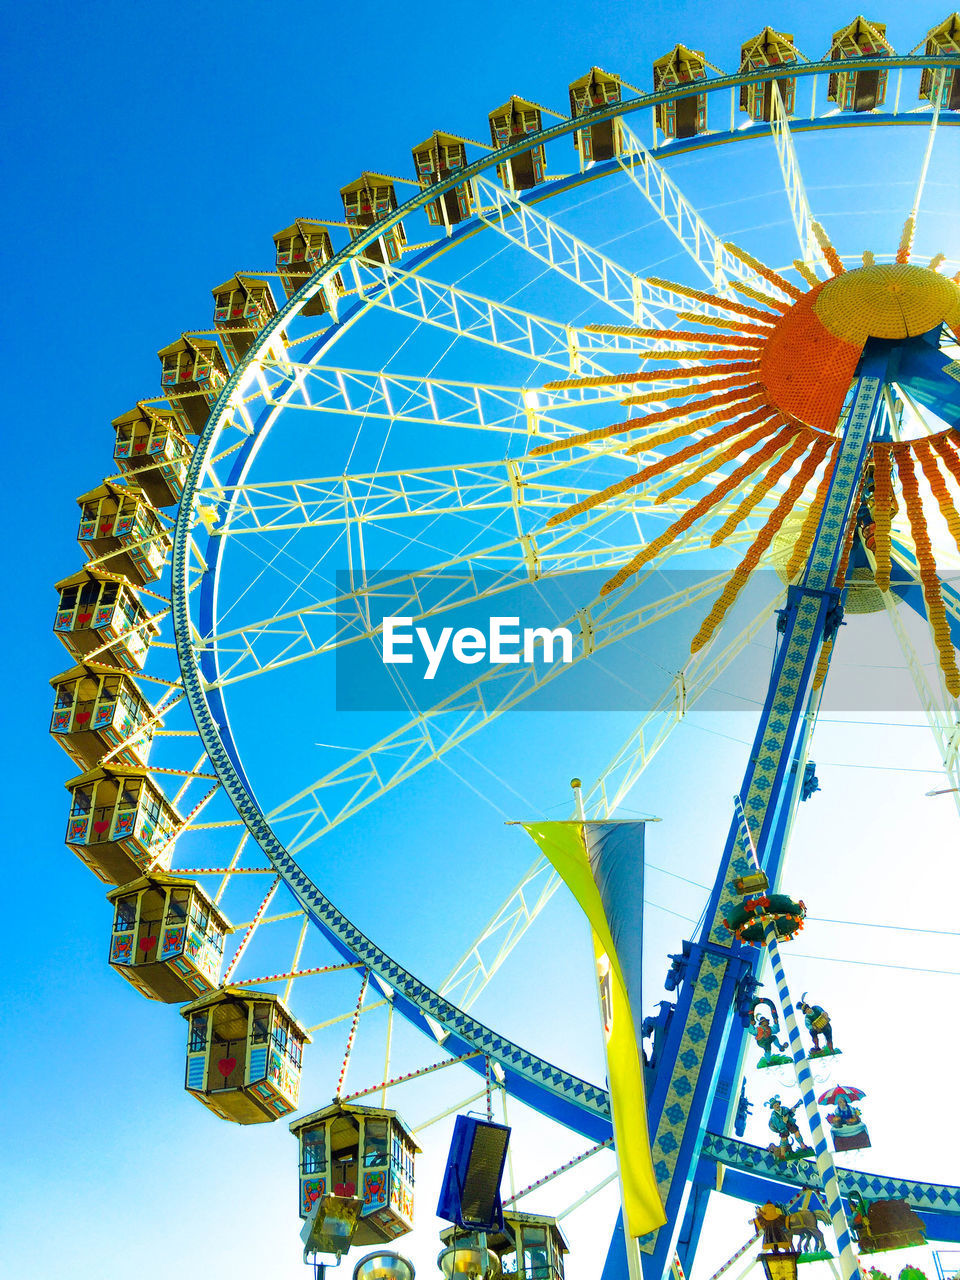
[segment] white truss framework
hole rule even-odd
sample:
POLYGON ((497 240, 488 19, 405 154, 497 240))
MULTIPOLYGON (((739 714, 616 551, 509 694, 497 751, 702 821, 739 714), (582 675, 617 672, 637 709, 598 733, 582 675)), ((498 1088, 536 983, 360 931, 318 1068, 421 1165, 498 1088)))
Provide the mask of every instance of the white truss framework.
MULTIPOLYGON (((355 258, 350 264, 358 296, 370 305, 408 318, 565 372, 580 372, 578 345, 575 340, 576 330, 568 325, 405 270, 392 263, 386 266, 355 258)), ((586 362, 592 374, 606 374, 611 370, 591 356, 586 362)))
POLYGON ((772 285, 729 251, 669 176, 656 157, 621 120, 624 149, 617 157, 621 169, 658 215, 719 293, 730 294, 729 278, 733 277, 773 297, 777 291, 772 285))
POLYGON ((476 181, 484 196, 492 203, 492 207, 477 209, 479 219, 564 277, 626 317, 633 324, 656 326, 667 316, 672 317, 676 309, 676 302, 672 295, 649 284, 506 189, 481 176, 476 181))

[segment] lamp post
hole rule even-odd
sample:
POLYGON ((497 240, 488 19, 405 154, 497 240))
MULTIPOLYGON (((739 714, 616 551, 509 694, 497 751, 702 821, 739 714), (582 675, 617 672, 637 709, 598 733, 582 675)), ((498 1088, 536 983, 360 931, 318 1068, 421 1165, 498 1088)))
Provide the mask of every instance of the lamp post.
POLYGON ((774 1250, 761 1252, 760 1259, 764 1269, 766 1280, 797 1280, 799 1254, 792 1249, 774 1250))

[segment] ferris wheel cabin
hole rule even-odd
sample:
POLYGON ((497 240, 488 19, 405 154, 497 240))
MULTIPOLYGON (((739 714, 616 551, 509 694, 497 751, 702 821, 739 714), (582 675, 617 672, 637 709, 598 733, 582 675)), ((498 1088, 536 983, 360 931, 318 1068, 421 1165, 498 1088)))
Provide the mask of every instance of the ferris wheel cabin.
MULTIPOLYGON (((935 79, 941 79, 940 99, 942 107, 952 110, 960 110, 960 70, 953 68, 945 69, 938 73, 930 68, 923 68, 919 95, 920 99, 931 100, 935 79)), ((945 53, 960 55, 960 14, 955 12, 942 23, 928 32, 925 47, 925 55, 930 57, 945 53)))
MULTIPOLYGON (((514 95, 506 103, 489 113, 489 125, 493 147, 498 148, 515 143, 526 134, 539 132, 542 127, 542 107, 514 95)), ((532 147, 498 164, 497 171, 501 182, 511 190, 527 190, 544 181, 546 169, 545 147, 541 144, 532 147)))
POLYGON ((80 496, 76 501, 82 510, 77 539, 90 560, 100 559, 104 570, 123 576, 135 584, 143 586, 159 577, 171 545, 171 540, 153 506, 135 490, 108 481, 97 488, 80 496))
POLYGON ((190 432, 200 434, 228 376, 226 361, 218 344, 210 339, 183 335, 178 340, 158 352, 162 367, 161 386, 170 403, 183 417, 190 432))
MULTIPOLYGON (((742 45, 740 71, 741 75, 768 67, 786 65, 797 62, 798 53, 793 44, 793 34, 781 33, 768 26, 756 36, 742 45)), ((779 89, 785 112, 789 114, 794 111, 796 91, 796 76, 779 76, 774 79, 740 86, 739 105, 756 121, 770 122, 772 115, 772 99, 775 84, 779 89)))
POLYGON ((135 484, 154 507, 164 507, 178 502, 184 486, 192 448, 172 415, 161 413, 149 406, 138 404, 135 409, 113 420, 112 424, 116 433, 114 459, 127 478, 127 482, 135 484))
MULTIPOLYGON (((564 1257, 570 1250, 556 1217, 505 1209, 503 1213, 503 1230, 486 1233, 486 1249, 496 1258, 495 1276, 508 1276, 513 1280, 564 1280, 564 1257)), ((455 1226, 441 1232, 440 1237, 446 1246, 437 1262, 447 1279, 452 1280, 460 1272, 462 1261, 468 1254, 480 1249, 480 1242, 476 1235, 455 1226)))
POLYGON ((192 880, 155 872, 110 891, 107 895, 115 910, 108 963, 146 997, 170 1004, 194 999, 212 990, 219 980, 225 937, 231 926, 206 892, 192 880))
MULTIPOLYGON (((299 218, 293 225, 273 235, 276 251, 276 264, 285 293, 288 300, 326 262, 334 256, 331 238, 326 224, 299 218)), ((312 298, 302 307, 302 314, 308 316, 323 314, 332 310, 331 299, 344 294, 345 288, 342 276, 338 273, 312 298)))
MULTIPOLYGON (((577 118, 589 116, 590 112, 611 103, 620 103, 622 93, 620 77, 606 72, 597 67, 592 67, 588 73, 569 85, 569 95, 571 116, 577 118)), ((578 130, 573 136, 574 144, 580 155, 582 163, 612 159, 622 151, 621 128, 619 120, 608 120, 578 130)))
POLYGON ((92 770, 107 752, 117 750, 114 758, 117 764, 146 765, 154 733, 154 710, 129 675, 103 671, 84 665, 78 665, 50 680, 56 694, 50 733, 82 770, 92 770))
POLYGON ((65 842, 102 881, 115 885, 125 884, 155 867, 166 871, 171 861, 175 833, 181 825, 181 817, 146 770, 129 766, 97 767, 65 783, 71 795, 71 805, 65 842))
MULTIPOLYGON (((341 188, 340 193, 351 238, 355 239, 364 229, 397 208, 397 203, 394 180, 385 175, 365 171, 357 180, 341 188)), ((397 223, 382 234, 377 242, 368 245, 364 252, 365 256, 381 263, 399 261, 406 244, 406 236, 401 222, 397 223)))
MULTIPOLYGON (((707 94, 692 93, 681 96, 656 106, 655 111, 656 126, 669 138, 691 138, 707 130, 707 94)), ((678 43, 669 53, 656 60, 653 65, 653 80, 655 93, 666 91, 676 85, 681 86, 706 78, 706 61, 702 51, 691 50, 678 43)))
POLYGON ((252 345, 259 331, 278 310, 268 283, 258 278, 238 274, 212 291, 214 300, 214 322, 230 358, 235 364, 240 361, 252 345))
POLYGON ((159 631, 159 624, 151 619, 131 586, 114 580, 93 569, 85 569, 58 582, 59 604, 54 625, 55 632, 73 657, 79 661, 94 653, 101 661, 133 670, 143 669, 151 637, 159 631))
MULTIPOLYGON (((467 162, 465 140, 438 131, 413 149, 412 153, 417 177, 422 188, 427 187, 466 167, 467 162)), ((471 214, 474 202, 474 197, 472 185, 468 182, 457 186, 426 205, 425 210, 428 221, 431 225, 455 225, 471 214)))
POLYGON ((303 1044, 311 1039, 276 994, 235 986, 226 986, 201 997, 179 1011, 189 1024, 185 1089, 221 1118, 241 1124, 268 1122, 296 1110, 299 1096, 303 1044))
MULTIPOLYGON (((851 67, 829 75, 827 98, 843 109, 859 112, 872 110, 882 105, 885 98, 887 75, 885 70, 859 70, 851 67)), ((859 16, 848 26, 834 33, 830 53, 831 61, 853 60, 865 56, 885 56, 893 52, 885 37, 886 25, 882 23, 871 23, 859 16)))
POLYGON ((354 1244, 385 1244, 413 1229, 414 1156, 420 1151, 409 1129, 395 1111, 336 1102, 291 1123, 290 1130, 298 1137, 300 1160, 300 1217, 306 1218, 316 1201, 324 1195, 359 1196, 364 1202, 354 1244))

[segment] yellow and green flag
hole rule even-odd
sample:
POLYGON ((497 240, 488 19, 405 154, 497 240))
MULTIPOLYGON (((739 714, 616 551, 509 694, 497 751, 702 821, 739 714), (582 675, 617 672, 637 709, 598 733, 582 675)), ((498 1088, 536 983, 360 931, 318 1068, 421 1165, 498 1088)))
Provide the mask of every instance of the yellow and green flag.
POLYGON ((640 1011, 640 980, 641 976, 644 822, 609 822, 569 821, 522 824, 571 890, 587 917, 592 929, 604 1029, 614 1136, 620 1172, 625 1223, 628 1234, 638 1238, 663 1225, 666 1219, 654 1176, 646 1115, 641 1050, 631 1010, 640 1011))

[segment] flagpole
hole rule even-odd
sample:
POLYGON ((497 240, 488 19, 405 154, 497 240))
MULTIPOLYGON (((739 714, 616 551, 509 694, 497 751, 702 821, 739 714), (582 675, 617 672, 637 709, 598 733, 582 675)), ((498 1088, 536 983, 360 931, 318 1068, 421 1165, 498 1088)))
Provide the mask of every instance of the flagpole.
MULTIPOLYGON (((638 1243, 636 1238, 629 1234, 625 1211, 623 1215, 624 1231, 624 1240, 629 1280, 642 1280, 642 1269, 638 1243)), ((576 817, 579 822, 586 822, 586 817, 582 793, 582 786, 580 778, 573 778, 570 783, 574 796, 576 817)), ((618 1179, 621 1197, 621 1204, 625 1205, 625 1197, 619 1157, 614 1143, 614 1152, 617 1163, 618 1179)), ((597 982, 597 996, 602 1020, 602 1000, 599 983, 599 974, 595 972, 597 982)))

